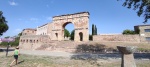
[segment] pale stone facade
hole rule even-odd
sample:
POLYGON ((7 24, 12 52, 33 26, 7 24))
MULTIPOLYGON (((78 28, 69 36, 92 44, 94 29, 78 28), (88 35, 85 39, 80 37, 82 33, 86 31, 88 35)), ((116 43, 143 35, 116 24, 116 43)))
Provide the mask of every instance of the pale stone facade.
POLYGON ((75 33, 74 37, 74 41, 89 41, 89 14, 90 16, 89 12, 78 12, 80 13, 68 14, 64 15, 54 16, 52 22, 50 23, 48 23, 38 27, 35 29, 28 28, 23 30, 22 32, 22 36, 20 37, 20 41, 19 43, 20 47, 21 47, 25 49, 34 49, 39 47, 45 43, 49 43, 48 42, 56 40, 57 41, 62 41, 67 39, 65 38, 64 37, 64 30, 65 26, 69 23, 72 23, 74 26, 75 33), (32 47, 32 46, 36 46, 37 47, 32 47))
POLYGON ((65 26, 69 23, 72 23, 74 26, 75 32, 74 41, 88 41, 89 39, 89 12, 81 12, 79 13, 69 14, 57 16, 54 16, 52 22, 50 23, 45 24, 37 28, 36 31, 33 32, 34 33, 29 33, 33 31, 31 30, 33 29, 26 29, 23 31, 23 35, 49 35, 49 38, 52 40, 57 40, 59 41, 64 40, 64 30, 65 26), (81 37, 82 36, 84 37, 81 37))
POLYGON ((41 46, 42 44, 47 43, 49 39, 48 40, 48 35, 23 35, 25 36, 21 36, 20 39, 19 45, 21 49, 33 49, 33 50, 41 46))
POLYGON ((150 25, 136 25, 138 26, 134 26, 135 32, 136 30, 137 34, 138 32, 141 37, 141 40, 144 41, 150 41, 150 25))
POLYGON ((72 23, 74 26, 75 32, 74 41, 88 41, 89 39, 89 13, 87 12, 80 12, 82 13, 69 14, 65 15, 55 16, 53 18, 53 23, 49 24, 48 29, 49 29, 48 32, 50 35, 52 40, 60 40, 58 41, 64 40, 64 28, 68 23, 72 23), (80 36, 83 35, 82 39, 83 38, 82 40, 80 36))
POLYGON ((26 28, 28 29, 24 29, 22 32, 22 35, 36 35, 36 29, 26 28))
POLYGON ((36 35, 48 35, 48 25, 50 23, 45 24, 39 27, 37 27, 36 35))

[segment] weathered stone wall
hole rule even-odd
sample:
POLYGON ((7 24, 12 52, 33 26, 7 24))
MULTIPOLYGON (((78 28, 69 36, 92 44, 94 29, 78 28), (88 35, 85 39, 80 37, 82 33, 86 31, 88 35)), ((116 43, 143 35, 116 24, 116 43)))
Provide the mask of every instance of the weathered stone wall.
POLYGON ((20 39, 19 45, 21 49, 25 49, 30 50, 32 49, 33 50, 39 47, 43 44, 49 42, 49 40, 48 35, 23 35, 25 36, 21 36, 20 39))
POLYGON ((138 26, 134 26, 135 31, 138 32, 139 32, 140 36, 141 36, 141 40, 143 40, 143 42, 146 41, 144 42, 149 41, 150 41, 150 25, 136 25, 138 26))
POLYGON ((140 32, 141 38, 142 36, 143 42, 145 40, 146 42, 146 37, 150 38, 150 31, 148 32, 145 31, 145 29, 150 29, 150 26, 139 26, 140 32))
POLYGON ((141 42, 142 41, 140 36, 138 35, 128 35, 116 34, 118 35, 114 34, 115 35, 111 34, 113 35, 94 35, 93 37, 93 41, 114 41, 127 42, 141 42))
POLYGON ((26 30, 25 28, 22 32, 22 35, 36 35, 36 29, 32 29, 28 28, 26 30))
POLYGON ((150 36, 150 32, 145 32, 145 29, 150 29, 150 26, 139 26, 140 32, 140 34, 144 34, 145 38, 146 37, 150 36))

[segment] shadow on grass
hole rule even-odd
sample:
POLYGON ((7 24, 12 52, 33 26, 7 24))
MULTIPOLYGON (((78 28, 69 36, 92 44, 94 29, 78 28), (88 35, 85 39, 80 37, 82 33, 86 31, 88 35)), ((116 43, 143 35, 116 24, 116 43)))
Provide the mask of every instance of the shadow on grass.
MULTIPOLYGON (((121 58, 121 53, 116 49, 111 48, 107 48, 104 44, 94 44, 96 45, 88 44, 82 44, 77 46, 75 52, 74 51, 74 55, 71 56, 71 59, 82 60, 94 60, 95 61, 99 59, 117 59, 121 58)), ((137 59, 150 59, 150 53, 134 53, 134 58, 137 59)))
POLYGON ((20 64, 24 62, 24 60, 23 60, 19 62, 17 63, 20 64))
POLYGON ((117 52, 117 50, 112 48, 108 48, 103 44, 93 44, 95 45, 89 44, 80 44, 82 45, 78 45, 76 48, 75 52, 73 53, 102 53, 113 52, 117 52))
POLYGON ((75 52, 74 50, 74 55, 71 56, 71 59, 79 60, 83 60, 88 62, 92 65, 95 65, 99 67, 101 65, 97 62, 98 60, 99 59, 109 59, 110 57, 113 58, 117 58, 115 57, 120 58, 120 54, 118 54, 118 50, 111 48, 106 47, 104 44, 93 44, 95 45, 91 44, 82 44, 77 46, 75 52))
POLYGON ((108 48, 103 44, 93 44, 95 45, 89 44, 80 44, 82 45, 78 45, 76 48, 76 49, 74 53, 76 55, 72 55, 71 58, 72 59, 76 59, 85 60, 89 59, 92 60, 96 60, 101 58, 105 59, 104 58, 108 59, 109 57, 114 58, 112 57, 117 58, 115 57, 120 58, 119 53, 118 55, 118 50, 112 48, 108 48))
MULTIPOLYGON (((0 48, 0 52, 6 52, 7 49, 5 48, 0 48)), ((10 51, 14 51, 16 49, 10 49, 9 47, 8 52, 10 51)))

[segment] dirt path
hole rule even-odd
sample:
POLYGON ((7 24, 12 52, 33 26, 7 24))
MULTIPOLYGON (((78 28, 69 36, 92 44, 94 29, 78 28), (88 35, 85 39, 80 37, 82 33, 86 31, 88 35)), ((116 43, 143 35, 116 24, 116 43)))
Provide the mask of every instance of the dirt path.
POLYGON ((39 55, 50 56, 59 56, 66 57, 70 57, 75 54, 66 52, 56 51, 51 51, 37 50, 20 50, 20 53, 23 54, 35 55, 39 55))

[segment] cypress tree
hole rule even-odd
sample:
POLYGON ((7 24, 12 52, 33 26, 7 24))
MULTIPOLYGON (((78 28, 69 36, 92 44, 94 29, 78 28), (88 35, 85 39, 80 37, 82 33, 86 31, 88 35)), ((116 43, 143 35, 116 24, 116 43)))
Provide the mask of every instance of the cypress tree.
POLYGON ((95 24, 95 35, 97 35, 97 28, 95 24))
POLYGON ((92 35, 95 35, 95 28, 93 23, 92 26, 92 35))

